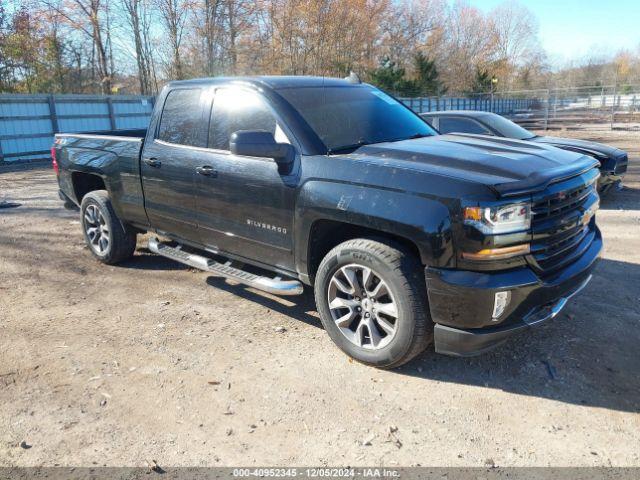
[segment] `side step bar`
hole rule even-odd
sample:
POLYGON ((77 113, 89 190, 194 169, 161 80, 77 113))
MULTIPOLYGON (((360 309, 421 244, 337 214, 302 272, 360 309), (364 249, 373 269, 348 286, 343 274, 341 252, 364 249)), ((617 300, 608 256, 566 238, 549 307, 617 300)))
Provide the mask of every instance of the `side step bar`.
POLYGON ((230 262, 223 264, 203 256, 186 252, 182 250, 180 246, 173 247, 165 243, 160 242, 157 238, 153 237, 149 239, 148 247, 150 251, 173 260, 210 273, 230 279, 251 287, 276 295, 298 295, 303 293, 303 287, 302 283, 296 280, 283 280, 279 277, 271 278, 260 276, 232 267, 230 262))

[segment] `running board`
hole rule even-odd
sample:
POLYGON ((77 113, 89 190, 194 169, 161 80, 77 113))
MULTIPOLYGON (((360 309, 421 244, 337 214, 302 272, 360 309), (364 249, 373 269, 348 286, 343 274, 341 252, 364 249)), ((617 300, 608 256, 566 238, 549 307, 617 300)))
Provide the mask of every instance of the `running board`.
POLYGON ((279 277, 274 278, 270 278, 253 274, 231 266, 231 261, 223 264, 209 258, 199 255, 186 252, 182 250, 180 246, 173 247, 165 243, 160 242, 156 237, 149 238, 148 247, 152 252, 173 260, 201 270, 206 271, 266 292, 277 295, 298 295, 303 293, 303 287, 302 283, 296 280, 283 280, 279 277))

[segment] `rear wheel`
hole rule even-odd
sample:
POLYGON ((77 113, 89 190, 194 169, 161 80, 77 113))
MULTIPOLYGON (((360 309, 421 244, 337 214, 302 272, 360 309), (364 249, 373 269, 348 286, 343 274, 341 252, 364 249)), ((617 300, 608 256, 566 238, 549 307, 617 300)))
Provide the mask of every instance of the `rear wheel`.
POLYGON ((81 222, 86 243, 94 256, 103 263, 114 264, 130 258, 134 253, 136 245, 136 232, 122 224, 115 213, 107 192, 103 190, 88 192, 81 201, 81 222))
POLYGON ((394 368, 407 362, 423 351, 432 340, 433 325, 428 313, 425 283, 422 266, 416 257, 404 248, 391 242, 372 239, 356 239, 342 243, 329 252, 321 263, 316 276, 315 287, 316 302, 324 327, 336 345, 353 358, 364 363, 385 368, 394 368))

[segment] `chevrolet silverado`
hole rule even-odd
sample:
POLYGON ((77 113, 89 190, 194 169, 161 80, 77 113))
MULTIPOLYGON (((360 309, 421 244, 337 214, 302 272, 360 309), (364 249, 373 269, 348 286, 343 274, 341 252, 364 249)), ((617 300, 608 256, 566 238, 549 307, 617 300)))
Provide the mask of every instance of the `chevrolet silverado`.
POLYGON ((148 248, 153 252, 245 285, 279 295, 303 294, 304 285, 312 286, 322 323, 334 343, 355 360, 387 369, 406 363, 433 342, 437 352, 461 357, 482 353, 505 341, 510 336, 556 317, 567 301, 588 283, 603 245, 596 223, 598 162, 592 157, 540 144, 496 137, 440 135, 413 112, 384 92, 359 81, 311 77, 253 77, 203 79, 171 82, 160 92, 147 130, 57 135, 51 154, 63 201, 79 206, 82 230, 90 252, 100 261, 111 265, 128 259, 134 254, 138 234, 149 232, 148 248))

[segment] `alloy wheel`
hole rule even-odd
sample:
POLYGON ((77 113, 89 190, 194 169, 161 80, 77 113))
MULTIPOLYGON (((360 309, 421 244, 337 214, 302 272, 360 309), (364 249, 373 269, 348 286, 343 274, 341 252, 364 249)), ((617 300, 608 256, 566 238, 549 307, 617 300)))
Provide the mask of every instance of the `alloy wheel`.
POLYGON ((398 321, 398 311, 396 303, 390 290, 380 275, 370 268, 362 265, 354 264, 349 264, 338 269, 331 277, 328 288, 328 299, 331 316, 341 332, 349 341, 360 347, 370 349, 379 349, 387 346, 396 334, 398 321))
POLYGON ((91 204, 85 209, 84 218, 84 225, 86 234, 91 248, 99 255, 104 255, 108 250, 111 241, 109 228, 104 217, 99 208, 95 205, 91 204))

